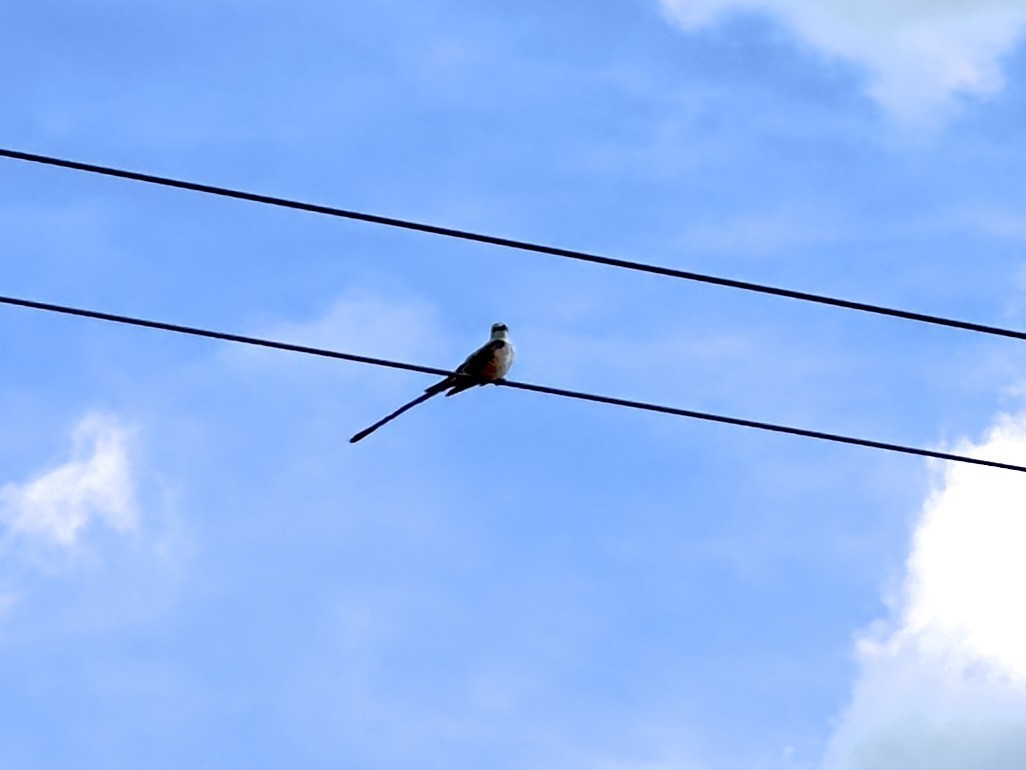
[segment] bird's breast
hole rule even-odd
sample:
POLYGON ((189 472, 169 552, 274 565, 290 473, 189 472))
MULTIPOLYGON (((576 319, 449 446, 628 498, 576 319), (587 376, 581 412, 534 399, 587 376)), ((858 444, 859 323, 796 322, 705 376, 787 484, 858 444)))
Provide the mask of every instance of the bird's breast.
POLYGON ((488 367, 488 371, 485 375, 490 379, 499 379, 505 377, 512 365, 514 357, 514 352, 513 347, 509 342, 505 342, 505 344, 498 348, 494 353, 488 367))

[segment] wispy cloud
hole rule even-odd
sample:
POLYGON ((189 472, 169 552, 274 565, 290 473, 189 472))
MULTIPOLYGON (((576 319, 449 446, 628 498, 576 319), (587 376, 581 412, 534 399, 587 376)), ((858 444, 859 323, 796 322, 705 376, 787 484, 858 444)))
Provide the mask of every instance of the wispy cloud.
POLYGON ((317 318, 301 321, 280 323, 268 332, 277 339, 285 339, 303 344, 382 356, 422 358, 437 345, 442 334, 434 306, 417 299, 387 297, 367 292, 353 291, 341 296, 317 318))
POLYGON ((898 3, 885 0, 661 0, 664 7, 673 19, 689 30, 707 25, 736 12, 768 13, 780 20, 806 43, 823 52, 855 63, 868 74, 868 91, 879 104, 903 121, 918 123, 944 112, 958 95, 984 97, 1000 90, 1004 84, 1002 60, 1026 30, 1026 0, 906 0, 898 3))
POLYGON ((0 619, 28 628, 37 623, 65 622, 65 629, 107 627, 153 622, 165 611, 182 586, 195 550, 185 521, 172 510, 176 489, 160 476, 145 468, 139 454, 143 444, 138 426, 110 413, 94 412, 78 420, 66 438, 68 445, 65 455, 23 479, 0 485, 0 619))
MULTIPOLYGON (((893 620, 878 627, 858 644, 861 672, 852 701, 833 739, 826 767, 883 770, 916 767, 1002 770, 1026 766, 1026 606, 1022 601, 1022 587, 1026 582, 1026 514, 1026 479, 1018 474, 966 467, 950 467, 941 484, 925 504, 914 538, 893 620)), ((960 448, 972 454, 1018 462, 1026 461, 1026 418, 1002 418, 981 445, 960 448)))
MULTIPOLYGON (((387 296, 369 291, 351 290, 341 295, 319 312, 304 318, 270 319, 253 330, 254 334, 275 340, 357 354, 429 364, 445 361, 448 337, 440 322, 435 306, 416 298, 387 296)), ((281 354, 265 350, 240 346, 225 349, 228 360, 263 367, 270 362, 280 362, 281 354)), ((374 370, 370 366, 342 366, 338 370, 356 379, 374 370)), ((303 363, 317 360, 299 356, 292 358, 287 371, 299 371, 303 363)))
POLYGON ((89 527, 99 525, 123 532, 133 530, 137 525, 137 511, 134 499, 134 488, 127 446, 128 430, 113 417, 95 414, 83 419, 73 431, 70 457, 64 462, 22 483, 9 483, 0 488, 0 523, 11 537, 46 546, 73 548, 89 527))

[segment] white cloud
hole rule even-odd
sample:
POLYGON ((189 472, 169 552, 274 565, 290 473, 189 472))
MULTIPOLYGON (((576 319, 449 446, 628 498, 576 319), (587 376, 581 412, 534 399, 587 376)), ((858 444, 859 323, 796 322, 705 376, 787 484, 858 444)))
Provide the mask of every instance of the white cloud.
POLYGON ((17 597, 15 593, 11 591, 0 591, 0 620, 2 620, 12 609, 17 599, 17 597))
POLYGON ((906 122, 920 122, 948 106, 956 95, 987 96, 1003 88, 1002 60, 1026 29, 1026 0, 661 0, 666 11, 682 26, 692 29, 713 23, 734 12, 764 12, 778 18, 810 46, 857 64, 867 72, 869 92, 883 107, 906 122))
POLYGON ((92 525, 101 524, 118 531, 130 531, 137 525, 132 476, 127 447, 128 432, 116 419, 102 415, 91 415, 82 420, 73 432, 71 456, 67 461, 23 483, 9 483, 0 488, 0 523, 10 536, 46 545, 55 545, 67 548, 74 546, 83 532, 92 525))
MULTIPOLYGON (((969 466, 948 467, 942 484, 926 503, 914 537, 901 594, 892 623, 881 625, 859 643, 861 674, 851 703, 834 735, 825 766, 830 770, 896 770, 973 768, 977 770, 1009 770, 1026 767, 1026 604, 1023 600, 1026 570, 1026 475, 969 466)), ((1026 419, 1002 418, 981 446, 962 448, 972 455, 1026 464, 1026 419)))
MULTIPOLYGON (((254 328, 252 334, 274 340, 330 350, 428 365, 444 366, 460 353, 459 341, 441 327, 435 307, 419 299, 406 297, 387 297, 368 291, 351 291, 339 297, 317 315, 300 319, 273 319, 254 328)), ((245 346, 229 346, 222 354, 227 361, 264 370, 270 366, 283 377, 307 377, 311 367, 319 367, 324 360, 307 356, 292 356, 276 351, 245 346)), ((375 367, 340 362, 334 370, 338 376, 359 380, 378 371, 375 367)), ((485 334, 488 327, 482 324, 485 334)))
POLYGON ((274 338, 306 345, 377 356, 420 360, 438 347, 438 340, 443 337, 434 307, 420 300, 388 298, 365 292, 351 292, 337 299, 321 317, 308 321, 279 324, 268 332, 274 338))

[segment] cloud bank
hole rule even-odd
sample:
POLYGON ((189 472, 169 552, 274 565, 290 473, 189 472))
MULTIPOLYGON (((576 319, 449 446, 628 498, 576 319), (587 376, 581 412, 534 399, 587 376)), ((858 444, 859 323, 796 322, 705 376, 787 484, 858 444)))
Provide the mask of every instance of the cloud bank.
POLYGON ((867 73, 869 94, 884 108, 905 122, 919 123, 945 110, 960 95, 984 97, 998 92, 1004 85, 1002 61, 1026 30, 1026 0, 801 0, 660 0, 672 18, 688 30, 710 25, 734 13, 766 13, 781 21, 802 40, 821 52, 855 63, 867 73))
MULTIPOLYGON (((1023 599, 1026 571, 1026 476, 966 466, 950 466, 941 485, 925 505, 917 527, 894 620, 875 629, 858 643, 861 673, 852 702, 835 732, 825 766, 829 770, 950 770, 971 767, 975 770, 1011 770, 1026 767, 1026 603, 1023 599)), ((1026 418, 1003 418, 980 446, 960 449, 974 455, 1026 463, 1026 418)))

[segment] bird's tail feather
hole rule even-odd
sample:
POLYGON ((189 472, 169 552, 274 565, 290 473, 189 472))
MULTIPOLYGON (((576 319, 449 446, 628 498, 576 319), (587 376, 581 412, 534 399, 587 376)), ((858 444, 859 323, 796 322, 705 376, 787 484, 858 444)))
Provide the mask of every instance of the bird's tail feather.
POLYGON ((451 375, 427 388, 423 391, 428 394, 433 395, 440 393, 453 386, 456 381, 455 375, 451 375))
POLYGON ((468 377, 464 377, 450 384, 451 386, 449 390, 446 394, 447 397, 455 395, 479 384, 483 384, 479 381, 468 377))
POLYGON ((446 396, 451 396, 461 392, 481 383, 479 379, 467 374, 458 372, 427 388, 424 392, 434 394, 449 390, 447 391, 446 396))
POLYGON ((408 410, 442 391, 429 389, 423 393, 372 425, 356 434, 350 439, 350 443, 356 443, 376 430, 399 416, 408 410))

